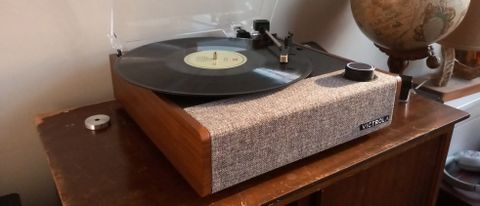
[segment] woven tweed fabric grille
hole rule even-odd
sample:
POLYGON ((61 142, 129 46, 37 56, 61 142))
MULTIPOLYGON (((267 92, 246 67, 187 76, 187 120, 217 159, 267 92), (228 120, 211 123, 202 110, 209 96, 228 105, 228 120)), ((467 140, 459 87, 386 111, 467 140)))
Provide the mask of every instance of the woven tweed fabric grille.
POLYGON ((390 121, 372 128, 360 131, 359 125, 393 113, 397 79, 391 75, 375 72, 378 78, 374 81, 368 82, 355 82, 344 79, 342 70, 300 81, 280 91, 231 98, 186 108, 184 109, 208 129, 211 137, 212 171, 212 192, 216 192, 282 166, 361 136, 389 125, 390 121))

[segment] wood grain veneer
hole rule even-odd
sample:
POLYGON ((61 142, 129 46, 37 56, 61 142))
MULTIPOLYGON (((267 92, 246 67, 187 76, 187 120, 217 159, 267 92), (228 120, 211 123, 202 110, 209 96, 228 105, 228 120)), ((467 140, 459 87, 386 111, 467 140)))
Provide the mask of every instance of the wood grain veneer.
MULTIPOLYGON (((177 105, 150 90, 133 85, 119 77, 112 66, 111 72, 115 98, 122 104, 127 111, 143 130, 183 176, 202 197, 211 193, 211 157, 210 138, 208 130, 177 105)), ((114 58, 111 58, 111 65, 114 65, 114 58)))

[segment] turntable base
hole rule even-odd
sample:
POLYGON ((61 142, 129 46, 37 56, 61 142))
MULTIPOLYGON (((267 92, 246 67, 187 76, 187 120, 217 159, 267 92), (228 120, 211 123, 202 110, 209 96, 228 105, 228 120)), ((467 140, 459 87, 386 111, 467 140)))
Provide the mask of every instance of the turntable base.
MULTIPOLYGON (((296 56, 308 61, 312 68, 311 78, 304 79, 283 89, 242 96, 226 97, 213 96, 217 99, 194 103, 195 96, 184 96, 184 104, 177 101, 178 95, 167 95, 138 85, 123 78, 117 66, 122 64, 122 57, 112 64, 112 80, 116 98, 147 135, 200 195, 204 196, 215 193, 260 175, 386 127, 391 124, 393 110, 400 85, 398 77, 377 71, 373 80, 366 82, 359 82, 346 79, 343 75, 344 59, 297 45, 294 49, 296 56)), ((275 72, 264 75, 276 75, 275 72)))
POLYGON ((377 73, 378 79, 371 82, 354 82, 345 79, 340 71, 306 79, 283 90, 271 93, 213 101, 214 102, 186 107, 181 107, 166 97, 144 88, 133 85, 122 79, 113 71, 112 75, 116 99, 121 103, 136 122, 198 193, 203 196, 217 192, 257 176, 372 132, 386 127, 390 124, 398 85, 398 79, 388 74, 377 73))

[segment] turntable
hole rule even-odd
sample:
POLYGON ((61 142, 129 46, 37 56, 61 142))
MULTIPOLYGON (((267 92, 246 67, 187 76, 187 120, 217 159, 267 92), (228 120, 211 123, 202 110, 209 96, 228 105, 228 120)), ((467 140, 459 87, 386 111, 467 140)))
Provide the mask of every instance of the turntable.
MULTIPOLYGON (((305 46, 293 43, 291 35, 286 35, 282 38, 271 33, 268 20, 253 20, 263 16, 255 8, 264 8, 269 0, 244 1, 247 6, 241 11, 218 14, 217 19, 234 19, 227 25, 199 23, 200 16, 194 16, 188 24, 213 25, 221 29, 223 34, 234 34, 238 37, 198 37, 198 31, 167 31, 180 34, 156 41, 144 40, 139 47, 128 45, 133 42, 119 41, 125 36, 136 36, 132 33, 122 36, 117 32, 137 24, 133 21, 112 21, 112 44, 118 52, 119 58, 112 58, 112 78, 115 96, 129 114, 195 190, 202 197, 225 189, 278 168, 388 126, 391 121, 399 84, 398 76, 376 71, 364 64, 352 63, 345 59, 305 46)), ((116 0, 114 18, 125 20, 135 9, 126 9, 121 6, 132 6, 127 3, 116 0)), ((153 22, 166 22, 164 17, 159 17, 153 22)), ((136 6, 156 6, 139 2, 136 6)), ((223 3, 238 4, 234 0, 223 3)))

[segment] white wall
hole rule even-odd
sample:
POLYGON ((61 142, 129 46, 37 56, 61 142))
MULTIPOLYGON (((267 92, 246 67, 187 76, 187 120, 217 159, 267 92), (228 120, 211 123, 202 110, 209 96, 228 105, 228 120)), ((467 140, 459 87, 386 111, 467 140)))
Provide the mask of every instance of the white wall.
MULTIPOLYGON (((109 0, 0 0, 0 186, 0 195, 15 192, 20 193, 25 205, 56 205, 56 196, 51 176, 48 169, 45 154, 36 133, 33 119, 36 114, 95 103, 113 99, 107 58, 110 48, 106 36, 109 26, 109 0)), ((276 12, 272 28, 280 33, 284 33, 288 30, 295 32, 297 40, 315 40, 331 52, 353 59, 386 68, 386 56, 377 50, 358 30, 351 16, 348 0, 281 0, 276 12)))
POLYGON ((51 176, 47 166, 46 157, 36 132, 33 120, 36 114, 89 104, 112 99, 112 95, 107 58, 109 46, 106 36, 108 29, 108 1, 88 0, 77 1, 73 0, 1 0, 0 5, 0 162, 0 195, 19 191, 24 205, 56 205, 56 196, 51 176))
POLYGON ((284 3, 280 4, 278 9, 283 12, 277 12, 273 21, 275 26, 281 30, 290 29, 295 31, 295 39, 299 41, 310 40, 314 40, 330 52, 356 60, 376 65, 377 67, 387 68, 386 65, 385 55, 376 49, 373 45, 360 31, 357 27, 350 12, 350 5, 348 0, 323 1, 309 0, 301 0, 301 4, 296 1, 284 1, 284 3), (288 24, 281 24, 285 22, 288 24))

